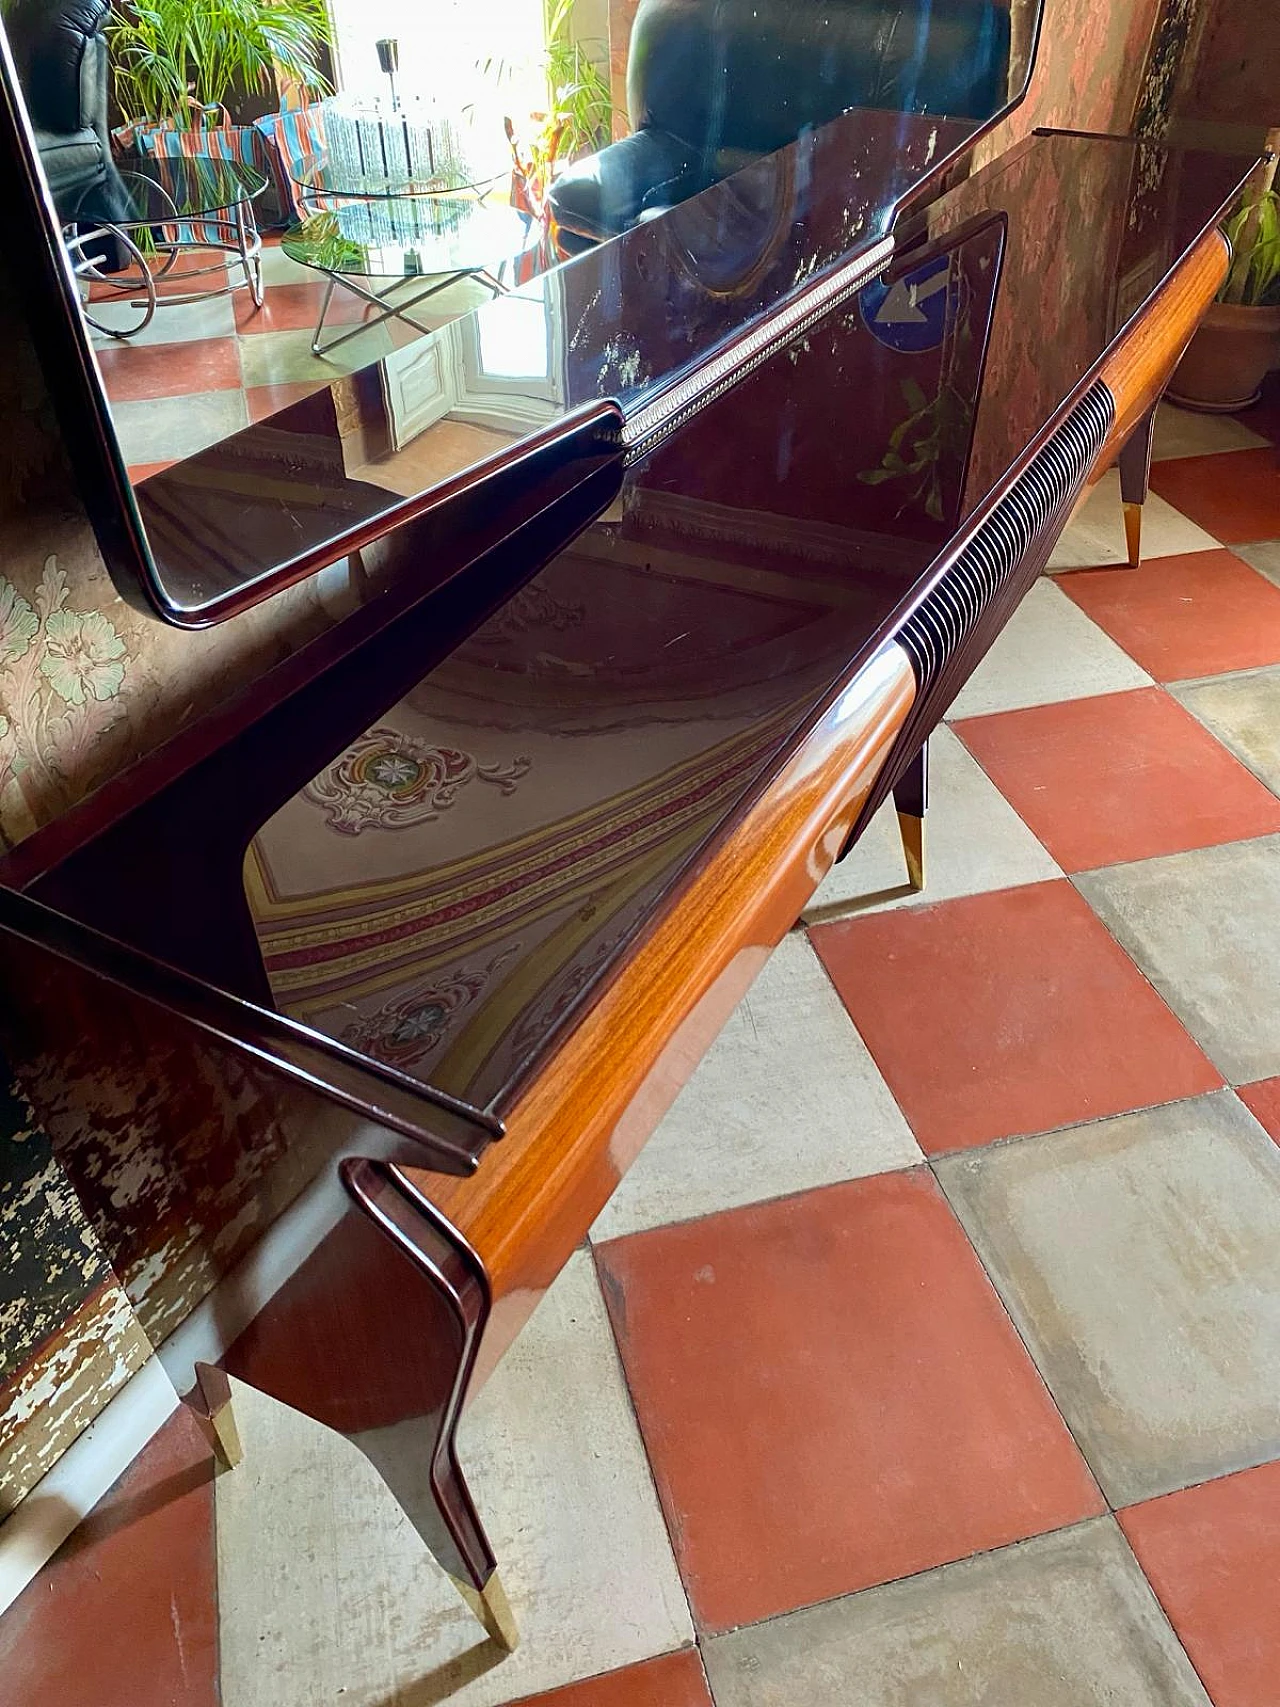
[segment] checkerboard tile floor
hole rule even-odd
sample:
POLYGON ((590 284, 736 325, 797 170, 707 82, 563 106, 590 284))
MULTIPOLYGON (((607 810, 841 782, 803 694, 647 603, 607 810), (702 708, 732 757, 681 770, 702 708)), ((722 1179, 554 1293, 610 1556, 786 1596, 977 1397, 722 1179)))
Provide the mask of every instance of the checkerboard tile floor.
MULTIPOLYGON (((325 275, 292 260, 269 235, 262 250, 264 304, 258 309, 246 290, 192 304, 166 303, 163 298, 190 288, 178 271, 158 284, 161 301, 149 325, 139 335, 118 339, 98 331, 93 340, 124 453, 134 479, 140 480, 378 359, 420 334, 395 320, 376 325, 320 358, 310 348, 326 290, 325 275)), ((465 280, 442 292, 414 313, 425 325, 441 325, 489 299, 488 290, 465 280)), ((326 338, 358 326, 369 311, 355 295, 338 286, 326 315, 326 338)), ((126 328, 137 321, 126 305, 108 300, 94 302, 94 318, 126 328)))
MULTIPOLYGON (((1280 578, 1280 463, 1254 424, 1163 412, 1145 566, 1101 572, 1123 552, 1115 493, 1095 495, 935 741, 929 889, 912 896, 886 812, 789 935, 466 1420, 463 1448, 526 1639, 509 1660, 483 1642, 357 1454, 269 1401, 242 1393, 246 1464, 211 1489, 181 1422, 173 1422, 0 1628, 0 1676, 26 1676, 28 1707, 209 1706, 526 1707, 972 1707, 980 1701, 1043 1707, 1273 1707, 1280 1698, 1280 578), (87 1636, 129 1604, 129 1638, 104 1655, 87 1636), (37 1675, 30 1656, 51 1641, 63 1657, 37 1675), (217 1574, 218 1628, 200 1598, 217 1574)), ((299 384, 289 358, 264 383, 299 384)))

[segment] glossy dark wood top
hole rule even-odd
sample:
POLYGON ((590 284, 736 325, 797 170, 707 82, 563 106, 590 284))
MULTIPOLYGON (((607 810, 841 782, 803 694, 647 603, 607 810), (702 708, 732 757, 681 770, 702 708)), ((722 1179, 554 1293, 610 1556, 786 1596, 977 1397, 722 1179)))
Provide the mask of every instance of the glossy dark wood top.
POLYGON ((969 121, 865 110, 852 112, 638 228, 559 267, 424 339, 407 327, 392 328, 405 346, 388 358, 142 482, 135 499, 173 615, 193 622, 213 621, 341 556, 404 517, 446 504, 461 485, 484 481, 489 503, 518 504, 528 491, 528 471, 517 464, 529 437, 559 442, 566 461, 600 444, 596 433, 581 447, 573 436, 582 413, 610 399, 624 416, 637 411, 804 282, 884 240, 901 208, 976 131, 969 121), (417 425, 401 401, 407 372, 424 375, 450 405, 447 417, 430 426, 417 425))
POLYGON ((1066 409, 1101 356, 1238 184, 1243 165, 1070 137, 1041 137, 955 191, 925 217, 885 282, 827 319, 629 470, 611 509, 457 647, 261 829, 245 870, 273 996, 282 1008, 475 1104, 500 1108, 547 1041, 686 869, 764 780, 830 686, 882 643, 937 563, 948 558, 1021 456, 1066 409))
POLYGON ((908 227, 890 275, 818 322, 624 472, 598 471, 597 521, 557 539, 553 512, 329 672, 218 746, 37 886, 54 904, 93 914, 92 890, 117 898, 149 867, 129 926, 152 951, 257 998, 461 1100, 500 1113, 554 1036, 770 776, 825 701, 890 637, 1201 231, 1211 224, 1251 164, 1084 137, 1040 135, 955 190, 908 227))

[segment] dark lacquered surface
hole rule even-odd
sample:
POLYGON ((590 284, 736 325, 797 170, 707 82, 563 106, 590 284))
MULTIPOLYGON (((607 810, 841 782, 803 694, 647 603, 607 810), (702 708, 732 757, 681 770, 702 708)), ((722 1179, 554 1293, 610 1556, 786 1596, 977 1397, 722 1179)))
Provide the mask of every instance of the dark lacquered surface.
POLYGON ((1034 441, 1058 418, 1107 348, 1238 184, 1248 164, 1073 137, 1039 137, 932 209, 890 279, 823 321, 629 472, 611 510, 477 629, 262 829, 246 868, 273 996, 284 1010, 469 1101, 501 1104, 556 1029, 686 865, 735 812, 827 689, 872 651, 1034 441))
MULTIPOLYGON (((544 297, 548 339, 560 338, 566 358, 559 409, 571 412, 581 394, 618 396, 660 384, 809 276, 885 231, 903 193, 930 181, 1024 96, 1038 38, 1040 0, 815 0, 781 9, 647 0, 637 13, 628 73, 630 116, 640 147, 660 134, 697 168, 666 184, 661 174, 625 224, 677 203, 659 240, 634 228, 582 261, 559 298, 544 297)), ((39 314, 43 351, 107 563, 123 596, 186 628, 217 621, 341 557, 399 518, 396 506, 364 514, 355 534, 341 522, 348 510, 333 441, 319 447, 308 424, 286 453, 262 455, 241 433, 222 461, 215 452, 182 475, 179 491, 143 492, 137 504, 70 284, 53 269, 38 286, 58 299, 39 314), (198 496, 200 507, 185 543, 151 524, 198 496), (221 555, 229 517, 212 514, 218 492, 245 549, 233 577, 221 555), (269 475, 245 484, 245 463, 267 466, 269 475), (330 491, 332 503, 314 502, 318 485, 330 491), (261 540, 277 541, 278 556, 258 549, 261 540), (207 559, 200 556, 206 531, 215 540, 207 559)), ((414 215, 403 200, 384 203, 404 232, 374 236, 369 174, 358 171, 363 201, 350 201, 349 160, 338 173, 336 197, 371 229, 336 234, 348 251, 365 250, 360 270, 391 278, 481 264, 491 269, 518 250, 477 229, 461 247, 432 241, 433 259, 419 253, 414 215)), ((493 459, 441 446, 438 433, 418 477, 418 497, 493 459)), ((38 176, 42 168, 30 142, 11 134, 6 144, 17 183, 38 176)), ((329 161, 297 168, 313 186, 336 180, 332 146, 329 161)), ((173 196, 175 205, 227 206, 227 192, 173 196)), ((484 72, 502 78, 502 46, 495 44, 484 72)), ((6 101, 22 99, 5 53, 6 101)), ((520 145, 540 160, 535 179, 552 170, 527 136, 520 145)), ((587 177, 592 159, 556 159, 587 177)), ((612 43, 615 54, 628 48, 630 26, 612 43)), ((392 173, 376 184, 378 197, 395 187, 392 173)), ((177 175, 190 169, 186 161, 160 165, 177 175)), ((39 223, 38 193, 24 212, 39 223)))
POLYGON ((293 565, 329 560, 351 526, 389 520, 397 501, 492 471, 533 430, 549 431, 587 403, 610 397, 631 412, 803 283, 884 237, 903 199, 972 128, 950 121, 899 114, 855 112, 615 241, 552 271, 385 360, 145 481, 136 500, 168 598, 184 611, 218 613, 281 582, 293 565), (397 406, 405 369, 431 369, 442 414, 425 426, 406 421, 397 406), (363 429, 354 443, 348 401, 354 389, 363 400, 363 429))

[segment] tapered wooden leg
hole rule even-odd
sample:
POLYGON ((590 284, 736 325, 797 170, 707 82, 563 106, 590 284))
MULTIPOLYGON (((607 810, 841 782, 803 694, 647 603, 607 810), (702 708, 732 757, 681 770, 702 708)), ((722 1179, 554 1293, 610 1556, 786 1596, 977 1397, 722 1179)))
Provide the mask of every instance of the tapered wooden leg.
POLYGON ((205 1432, 220 1467, 225 1470, 233 1469, 242 1461, 243 1451, 234 1413, 229 1379, 221 1368, 207 1363, 196 1363, 196 1389, 189 1402, 192 1409, 205 1432))
POLYGON ((406 1516, 493 1640, 511 1650, 519 1636, 456 1451, 456 1430, 491 1302, 488 1279, 480 1258, 399 1167, 381 1160, 346 1158, 337 1167, 348 1210, 230 1350, 223 1361, 232 1374, 346 1436, 374 1466, 406 1516))
POLYGON ((1155 419, 1157 403, 1146 414, 1131 434, 1119 454, 1118 463, 1128 562, 1130 567, 1139 567, 1143 509, 1148 493, 1155 419))
POLYGON ((923 890, 926 878, 925 857, 925 823, 928 787, 928 749, 926 741, 892 790, 909 882, 913 890, 923 890))

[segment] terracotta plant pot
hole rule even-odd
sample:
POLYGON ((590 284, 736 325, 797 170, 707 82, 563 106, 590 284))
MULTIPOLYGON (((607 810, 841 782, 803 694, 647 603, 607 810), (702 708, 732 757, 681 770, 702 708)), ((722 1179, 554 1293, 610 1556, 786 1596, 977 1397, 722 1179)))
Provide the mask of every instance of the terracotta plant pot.
POLYGON ((1262 381, 1273 366, 1280 364, 1280 307, 1246 306, 1214 302, 1183 356, 1168 390, 1169 400, 1181 406, 1208 412, 1233 412, 1254 403, 1259 398, 1262 381))

